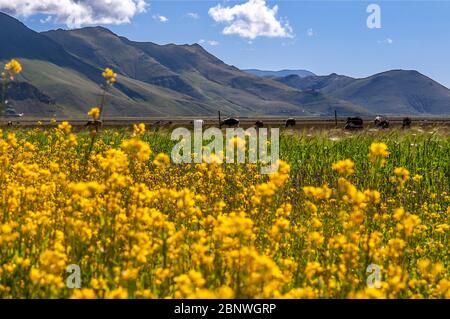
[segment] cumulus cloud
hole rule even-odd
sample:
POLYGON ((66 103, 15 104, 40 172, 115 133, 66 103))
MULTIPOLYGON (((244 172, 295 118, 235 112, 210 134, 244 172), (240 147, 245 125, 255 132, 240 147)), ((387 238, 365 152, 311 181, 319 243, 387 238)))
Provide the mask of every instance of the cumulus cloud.
POLYGON ((238 35, 244 38, 250 39, 254 39, 257 37, 278 37, 289 38, 293 37, 292 33, 293 31, 288 22, 284 22, 278 19, 277 18, 278 6, 276 5, 271 8, 267 6, 265 0, 249 0, 248 2, 230 7, 222 7, 220 4, 209 9, 209 15, 217 22, 228 24, 223 30, 223 34, 230 35, 238 35))
POLYGON ((157 20, 163 23, 168 22, 169 19, 166 17, 162 15, 156 14, 158 15, 153 15, 153 19, 157 20))
POLYGON ((45 14, 54 17, 53 22, 66 24, 69 28, 78 27, 83 25, 104 24, 118 24, 129 23, 131 18, 135 15, 146 11, 147 3, 143 0, 38 0, 0 0, 0 10, 15 16, 22 16, 27 17, 36 14, 45 14))

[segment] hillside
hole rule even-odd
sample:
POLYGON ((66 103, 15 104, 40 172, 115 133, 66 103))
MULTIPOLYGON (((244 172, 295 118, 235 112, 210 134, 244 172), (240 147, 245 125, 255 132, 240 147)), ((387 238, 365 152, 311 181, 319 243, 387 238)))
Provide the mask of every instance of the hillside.
POLYGON ((300 90, 311 90, 346 101, 361 105, 373 113, 391 115, 450 114, 450 90, 435 81, 416 71, 400 70, 392 70, 361 79, 356 79, 340 75, 334 74, 327 76, 320 76, 304 78, 296 76, 290 76, 277 79, 280 82, 300 90))
POLYGON ((106 65, 112 67, 120 73, 130 78, 153 85, 173 90, 186 95, 206 105, 206 112, 213 114, 218 110, 237 115, 242 114, 253 115, 257 114, 276 115, 290 114, 295 115, 321 114, 329 109, 337 107, 346 112, 366 112, 348 103, 343 103, 333 98, 298 91, 272 80, 253 76, 225 63, 209 53, 198 44, 188 45, 177 45, 173 44, 161 45, 149 42, 136 42, 118 36, 104 28, 96 27, 67 31, 59 30, 42 33, 60 44, 66 50, 85 62, 94 65, 106 65))
POLYGON ((108 107, 105 111, 106 116, 177 116, 216 115, 219 109, 225 114, 240 116, 261 115, 324 115, 329 113, 331 109, 338 108, 347 113, 367 113, 367 111, 353 104, 320 94, 304 92, 272 80, 251 75, 225 63, 207 52, 199 44, 185 45, 144 43, 134 42, 119 36, 102 27, 92 27, 66 31, 61 29, 42 33, 35 32, 17 20, 5 14, 0 14, 0 40, 3 45, 0 51, 0 61, 5 61, 13 57, 21 59, 25 70, 16 80, 34 86, 41 96, 47 96, 52 103, 47 103, 35 99, 36 94, 17 100, 12 97, 12 104, 28 115, 36 115, 85 116, 86 111, 99 101, 99 87, 101 68, 112 67, 119 75, 119 81, 115 87, 108 95, 108 107))
POLYGON ((11 104, 28 116, 60 116, 85 117, 87 110, 99 103, 101 72, 106 67, 112 67, 119 75, 119 81, 107 95, 108 106, 105 110, 105 116, 216 116, 218 109, 224 114, 232 116, 330 116, 337 110, 340 115, 399 114, 425 115, 450 114, 450 91, 436 82, 415 71, 390 71, 364 79, 355 79, 335 74, 328 76, 315 76, 300 70, 283 70, 276 74, 281 75, 292 72, 304 75, 291 74, 285 77, 259 76, 245 72, 227 64, 211 54, 198 44, 171 44, 161 45, 150 42, 136 42, 120 36, 103 27, 90 27, 73 30, 57 30, 40 33, 33 31, 17 20, 0 12, 0 63, 17 57, 23 65, 24 72, 17 78, 17 84, 10 93, 11 104))

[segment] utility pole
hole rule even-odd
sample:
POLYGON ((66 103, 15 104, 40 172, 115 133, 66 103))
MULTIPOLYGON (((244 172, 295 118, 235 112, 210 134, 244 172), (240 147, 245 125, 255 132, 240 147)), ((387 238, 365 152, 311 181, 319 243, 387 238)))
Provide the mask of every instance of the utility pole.
POLYGON ((337 129, 338 123, 337 114, 337 110, 335 108, 334 114, 335 112, 335 125, 337 129))
POLYGON ((220 129, 222 124, 221 121, 221 113, 219 109, 218 113, 219 123, 219 124, 220 129))

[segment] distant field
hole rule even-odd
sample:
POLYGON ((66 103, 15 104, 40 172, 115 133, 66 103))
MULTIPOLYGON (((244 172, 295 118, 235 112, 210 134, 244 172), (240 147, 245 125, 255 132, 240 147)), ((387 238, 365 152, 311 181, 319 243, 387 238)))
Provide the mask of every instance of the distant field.
MULTIPOLYGON (((200 119, 204 119, 204 126, 219 126, 218 118, 210 117, 200 117, 181 117, 159 118, 151 118, 145 117, 139 118, 117 117, 105 119, 103 125, 107 127, 125 127, 139 123, 143 123, 150 127, 177 126, 190 126, 194 120, 200 119)), ((346 118, 338 118, 337 125, 334 118, 316 118, 294 117, 296 121, 295 129, 312 128, 341 128, 345 126, 346 118)), ((262 121, 265 126, 276 127, 284 127, 286 119, 291 117, 239 117, 241 127, 249 127, 254 126, 256 121, 262 121)), ((6 125, 10 120, 13 124, 26 127, 35 126, 55 126, 56 124, 52 122, 52 118, 6 118, 0 119, 0 125, 6 125)), ((413 126, 450 126, 450 117, 411 117, 413 126)), ((74 126, 83 126, 88 122, 87 116, 85 119, 75 118, 53 118, 58 123, 64 121, 68 121, 74 126)), ((402 125, 403 117, 388 118, 392 127, 398 127, 402 125)), ((373 123, 374 117, 363 117, 366 129, 375 128, 373 123)), ((225 115, 222 119, 226 119, 225 115)))

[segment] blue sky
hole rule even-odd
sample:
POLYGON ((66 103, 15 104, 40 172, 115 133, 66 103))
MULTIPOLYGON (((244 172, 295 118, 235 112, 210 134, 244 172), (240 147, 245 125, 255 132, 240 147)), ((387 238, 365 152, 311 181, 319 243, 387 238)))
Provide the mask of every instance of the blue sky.
MULTIPOLYGON (((84 0, 90 4, 95 3, 98 12, 85 19, 72 21, 85 21, 79 25, 98 24, 106 26, 116 33, 137 41, 149 41, 161 44, 172 43, 200 43, 209 51, 225 62, 241 68, 254 68, 274 70, 287 68, 296 69, 307 69, 319 75, 337 73, 357 77, 363 77, 391 69, 414 69, 450 87, 450 1, 295 1, 273 1, 253 0, 229 1, 172 1, 128 0, 134 10, 124 7, 125 15, 117 9, 107 18, 109 8, 97 4, 108 0, 84 0), (369 15, 365 10, 370 3, 377 3, 381 9, 381 29, 369 29, 366 22, 369 15), (235 7, 246 3, 246 7, 239 9, 235 7), (247 1, 254 2, 255 9, 247 1), (278 11, 272 11, 274 6, 278 7, 278 11)), ((0 0, 0 9, 16 15, 28 26, 39 31, 57 28, 68 28, 67 16, 59 6, 52 6, 53 0, 44 0, 49 6, 33 8, 25 12, 24 7, 11 8, 22 1, 0 0)))

